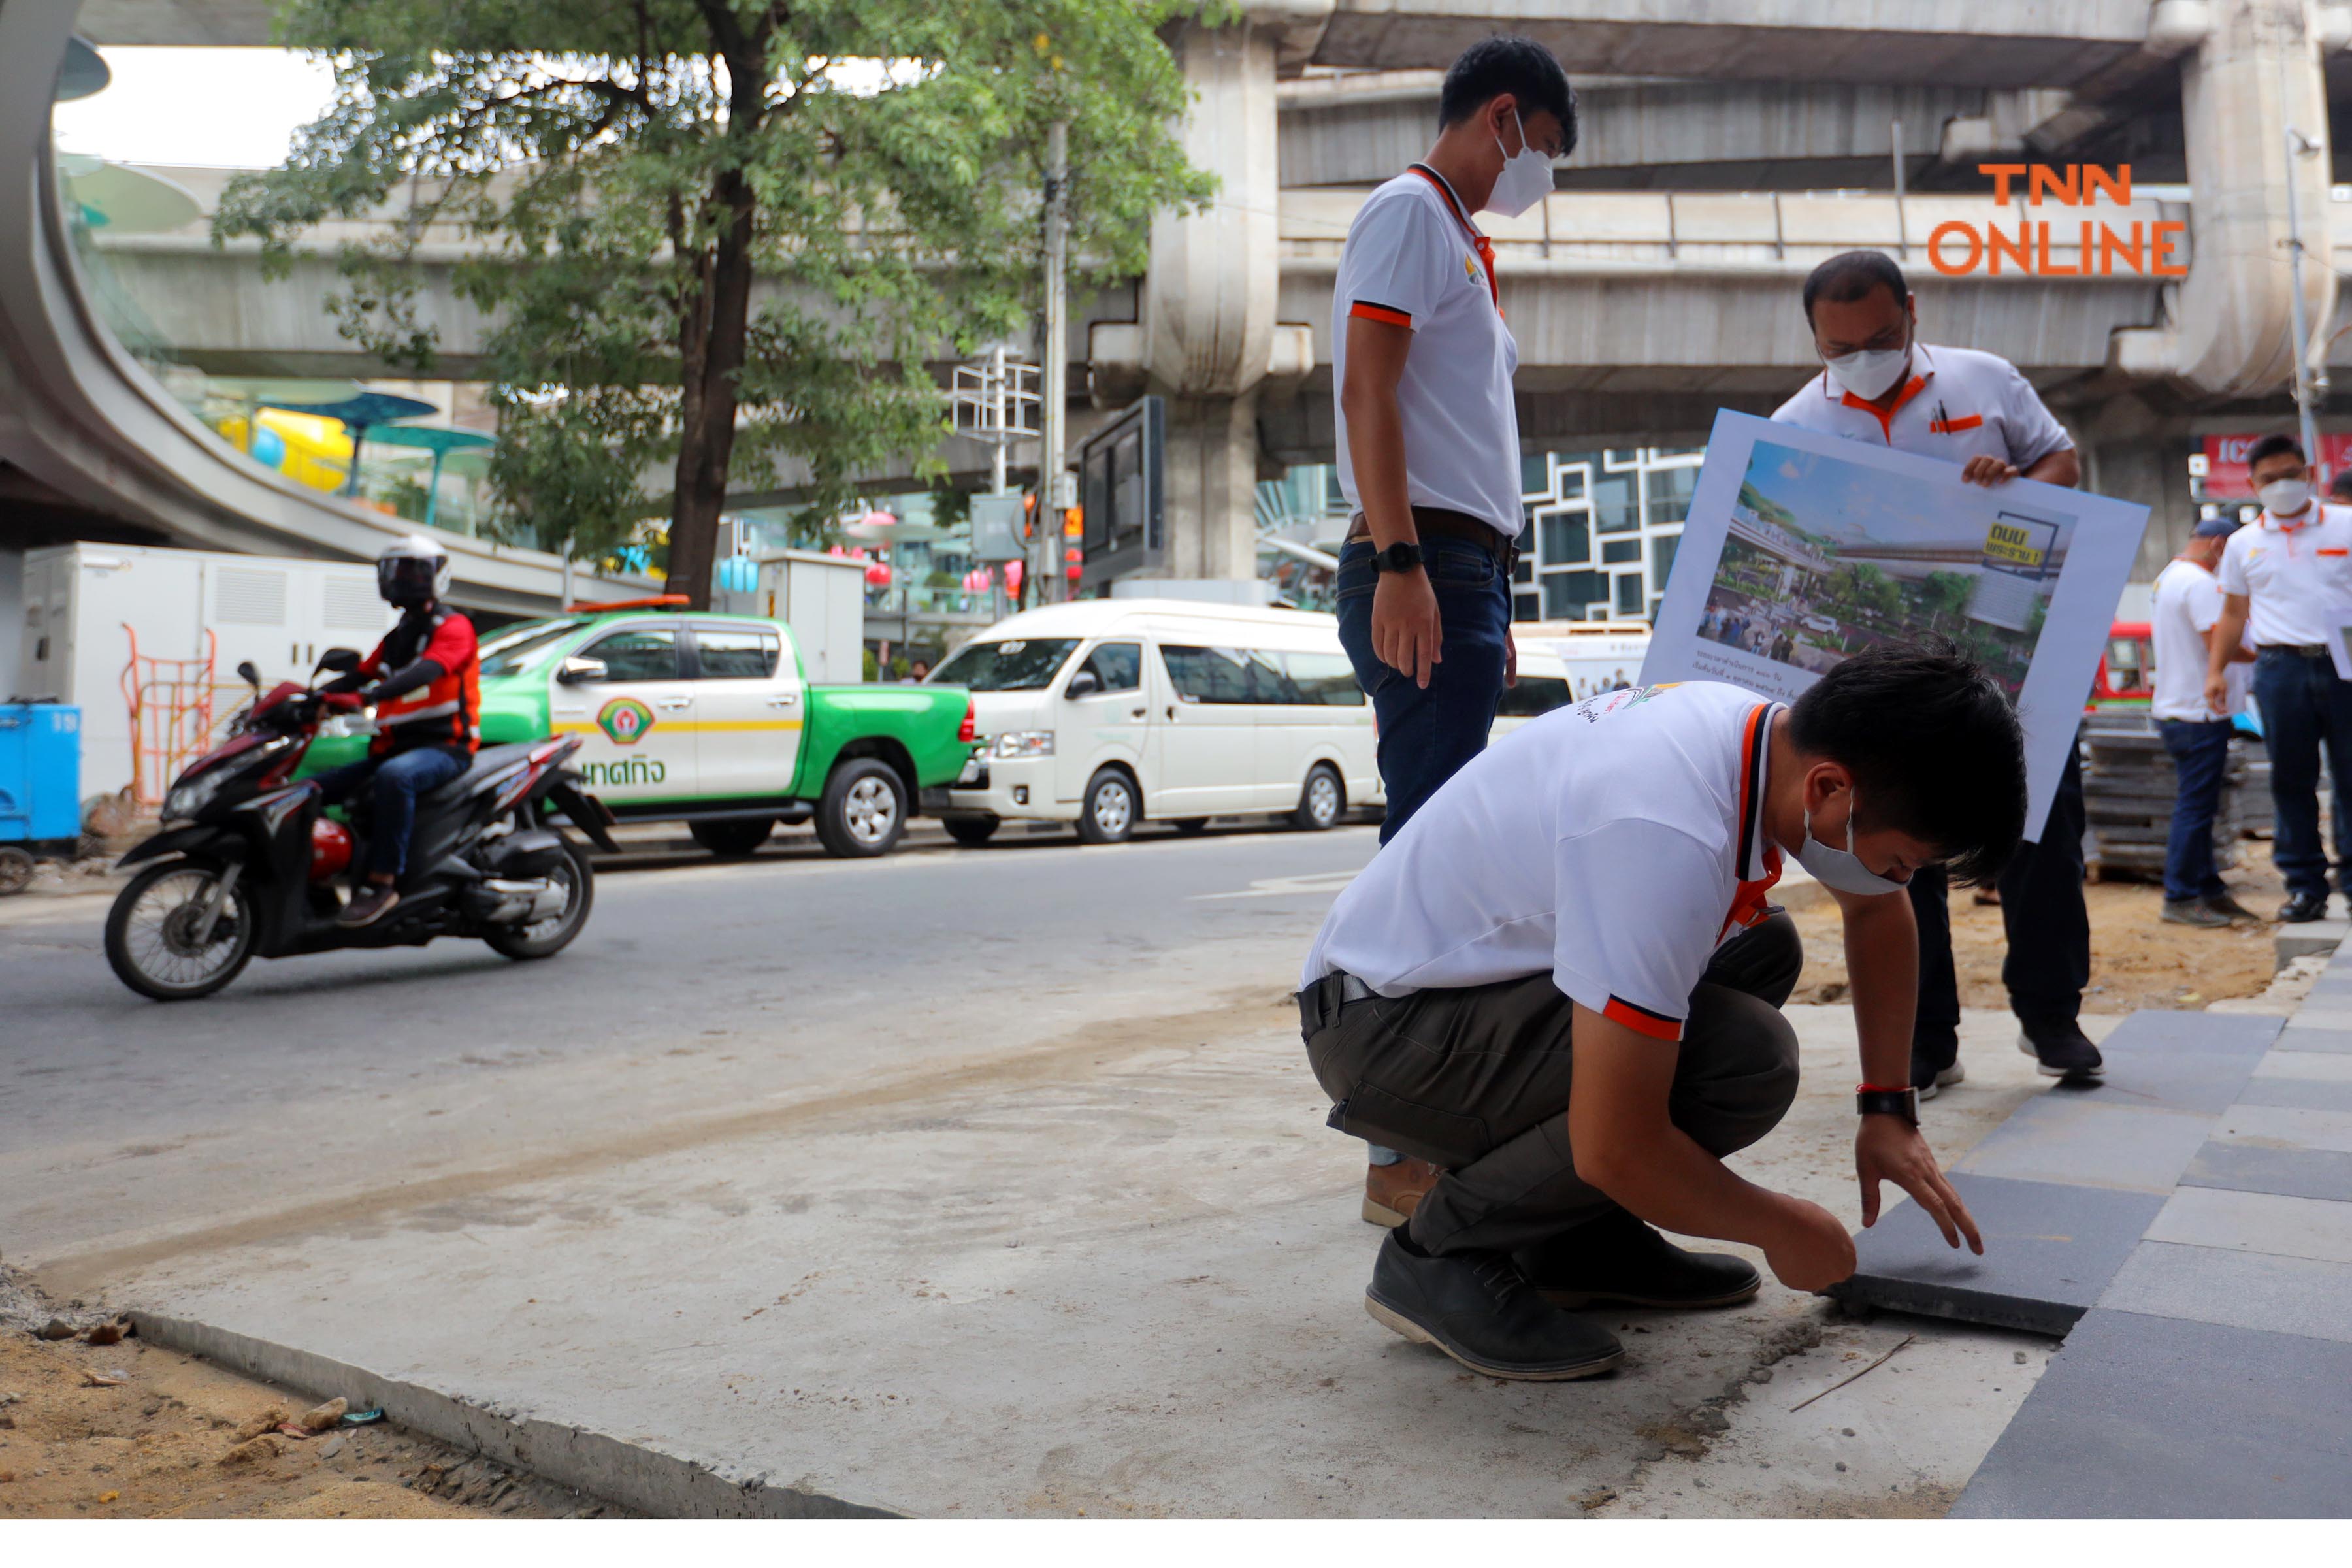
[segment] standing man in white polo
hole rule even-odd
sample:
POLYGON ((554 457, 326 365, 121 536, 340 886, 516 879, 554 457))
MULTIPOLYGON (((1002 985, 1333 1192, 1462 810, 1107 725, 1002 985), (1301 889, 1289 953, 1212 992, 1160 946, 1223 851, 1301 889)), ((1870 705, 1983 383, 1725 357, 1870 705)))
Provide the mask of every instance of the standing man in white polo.
MULTIPOLYGON (((2069 488, 2080 482, 2079 461, 2070 438, 2016 366, 1993 354, 1918 342, 1915 300, 1896 263, 1881 253, 1855 250, 1825 260, 1808 277, 1801 298, 1824 369, 1775 412, 1774 420, 1954 462, 1966 481, 1994 488, 2021 477, 2069 488)), ((2076 1022, 2090 968, 2089 921, 2083 889, 2084 808, 2079 766, 2071 752, 2040 842, 2026 845, 2001 876, 1999 888, 2008 949, 2002 977, 2021 1030, 2020 1045, 2047 1076, 2086 1080, 2101 1076, 2104 1060, 2076 1022)), ((1907 887, 1919 929, 1921 973, 1911 1076, 1923 1100, 1966 1076, 1958 1060, 1959 1005, 1945 876, 1930 866, 1907 887)))
MULTIPOLYGON (((1492 247, 1472 219, 1481 210, 1517 216, 1553 190, 1552 163, 1569 154, 1578 136, 1575 95, 1558 59, 1527 37, 1495 35, 1472 45, 1451 65, 1440 91, 1438 136, 1424 159, 1374 190, 1357 213, 1341 252, 1331 320, 1339 482, 1355 513, 1336 574, 1340 639, 1376 711, 1386 813, 1380 841, 1388 844, 1444 781, 1484 749, 1503 689, 1516 676, 1510 624, 1513 548, 1521 530, 1521 455, 1512 383, 1518 353, 1504 317, 1492 247)), ((1400 1224, 1439 1173, 1433 1165, 1374 1146, 1362 1214, 1376 1224, 1400 1224)))
POLYGON ((2242 642, 2229 657, 2228 708, 2217 714, 2205 702, 2205 679, 2225 602, 2215 574, 2228 540, 2241 526, 2234 519, 2218 516, 2199 521, 2182 552, 2155 580, 2151 615, 2154 671, 2151 710, 2160 737, 2176 767, 2176 798, 2169 824, 2164 877, 2163 921, 2206 928, 2229 928, 2236 920, 2255 918, 2231 897, 2220 876, 2213 851, 2212 829, 2226 772, 2234 723, 2251 683, 2253 651, 2242 642))
POLYGON ((2290 893, 2277 918, 2291 924, 2324 919, 2328 899, 2328 863, 2318 824, 2316 793, 2322 748, 2336 788, 2337 889, 2347 890, 2345 828, 2352 778, 2352 685, 2338 678, 2329 649, 2340 620, 2352 613, 2352 510, 2324 505, 2313 495, 2305 452, 2289 436, 2274 435, 2257 442, 2249 452, 2250 478, 2264 508, 2259 522, 2231 536, 2218 574, 2225 603, 2209 660, 2205 696, 2216 715, 2226 710, 2230 654, 2250 626, 2257 652, 2253 688, 2271 761, 2274 816, 2273 858, 2290 893))

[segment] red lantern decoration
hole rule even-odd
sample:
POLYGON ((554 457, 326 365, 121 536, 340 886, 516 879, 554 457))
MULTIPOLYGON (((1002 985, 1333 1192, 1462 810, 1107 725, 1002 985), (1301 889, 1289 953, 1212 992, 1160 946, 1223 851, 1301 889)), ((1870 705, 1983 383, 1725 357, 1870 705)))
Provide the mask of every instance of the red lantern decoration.
POLYGON ((892 580, 891 568, 886 564, 877 563, 867 565, 865 574, 865 580, 870 587, 887 587, 892 580))

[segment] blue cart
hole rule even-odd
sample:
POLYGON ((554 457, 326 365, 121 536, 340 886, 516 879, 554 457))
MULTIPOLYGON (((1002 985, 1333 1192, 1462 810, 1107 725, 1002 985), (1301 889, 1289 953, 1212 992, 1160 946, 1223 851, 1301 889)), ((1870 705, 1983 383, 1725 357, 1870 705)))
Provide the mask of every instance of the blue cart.
POLYGON ((72 857, 79 837, 80 712, 68 704, 0 704, 0 896, 21 891, 31 881, 37 852, 72 857))

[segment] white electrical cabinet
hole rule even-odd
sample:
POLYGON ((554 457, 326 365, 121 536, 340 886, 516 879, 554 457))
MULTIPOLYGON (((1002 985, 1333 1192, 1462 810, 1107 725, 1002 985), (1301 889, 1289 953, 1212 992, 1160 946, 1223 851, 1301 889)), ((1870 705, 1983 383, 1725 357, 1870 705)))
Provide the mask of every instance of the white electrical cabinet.
POLYGON ((761 555, 757 587, 752 593, 716 595, 714 606, 785 622, 801 651, 806 680, 819 684, 854 684, 863 681, 865 573, 870 563, 809 551, 783 550, 761 555))
POLYGON ((134 764, 127 673, 134 647, 145 658, 202 661, 211 645, 215 721, 242 701, 245 689, 236 671, 241 660, 254 663, 265 688, 279 679, 304 679, 330 647, 370 650, 393 625, 396 615, 377 595, 373 565, 152 548, 81 543, 29 551, 24 556, 15 694, 76 703, 83 714, 83 795, 117 791, 131 781, 134 764))

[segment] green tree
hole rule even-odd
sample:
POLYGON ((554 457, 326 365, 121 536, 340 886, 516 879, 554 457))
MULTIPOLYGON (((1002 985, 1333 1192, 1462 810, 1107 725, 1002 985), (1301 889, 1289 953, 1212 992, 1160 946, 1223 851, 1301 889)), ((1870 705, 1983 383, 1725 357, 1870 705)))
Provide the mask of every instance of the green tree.
POLYGON ((419 244, 457 231, 470 242, 454 287, 492 319, 485 357, 504 423, 491 474, 524 537, 548 547, 572 538, 591 556, 618 546, 645 517, 667 510, 672 584, 704 605, 730 479, 803 466, 807 511, 822 515, 854 495, 857 473, 918 454, 918 475, 930 477, 948 415, 926 361, 1027 330, 1039 305, 1044 127, 1069 121, 1072 282, 1080 289, 1141 272, 1153 216, 1205 201, 1211 182, 1184 162, 1171 131, 1187 100, 1181 73, 1154 29, 1200 7, 1172 0, 282 0, 280 38, 333 61, 337 94, 283 168, 234 181, 214 222, 215 239, 258 236, 268 265, 282 269, 303 232, 326 219, 394 215, 377 238, 343 245, 334 308, 344 334, 404 371, 430 370, 437 335, 417 309, 419 244), (669 494, 647 494, 639 476, 668 465, 669 494))
POLYGON ((1937 571, 1928 574, 1919 588, 1923 600, 1939 624, 1947 621, 1956 623, 1964 616, 1976 586, 1975 576, 1966 573, 1937 571))

